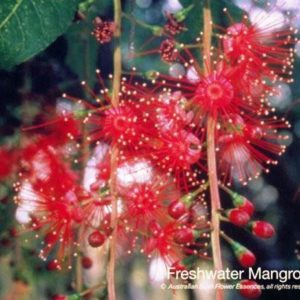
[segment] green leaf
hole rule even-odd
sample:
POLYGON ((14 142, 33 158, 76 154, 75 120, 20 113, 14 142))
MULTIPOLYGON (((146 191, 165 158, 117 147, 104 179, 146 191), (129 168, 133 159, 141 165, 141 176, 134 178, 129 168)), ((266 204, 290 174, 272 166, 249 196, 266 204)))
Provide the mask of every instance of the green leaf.
POLYGON ((44 49, 58 37, 66 31, 72 20, 77 7, 78 0, 2 0, 0 3, 0 68, 9 69, 15 65, 25 61, 29 59, 44 49))

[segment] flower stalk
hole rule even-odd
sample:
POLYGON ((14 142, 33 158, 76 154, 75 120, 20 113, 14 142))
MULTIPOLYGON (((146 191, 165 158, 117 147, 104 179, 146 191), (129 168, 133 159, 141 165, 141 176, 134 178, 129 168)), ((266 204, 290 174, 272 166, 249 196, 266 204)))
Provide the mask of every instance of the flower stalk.
MULTIPOLYGON (((118 150, 116 147, 113 147, 111 154, 111 169, 110 188, 112 199, 111 228, 112 226, 113 230, 111 237, 110 246, 109 260, 107 268, 108 296, 110 300, 116 300, 115 283, 115 274, 116 252, 117 227, 118 225, 117 199, 116 186, 116 169, 118 150)), ((121 49, 120 45, 121 25, 122 9, 120 0, 114 0, 114 21, 115 25, 114 40, 114 73, 112 89, 112 98, 111 103, 113 107, 117 107, 119 104, 119 97, 121 78, 122 66, 121 49)))
MULTIPOLYGON (((223 267, 222 262, 220 242, 220 222, 218 212, 221 208, 220 197, 219 192, 218 181, 215 146, 215 141, 216 119, 210 115, 207 121, 207 150, 208 172, 208 176, 210 192, 211 202, 211 227, 212 225, 211 240, 212 252, 214 267, 216 271, 222 270, 223 267)), ((212 19, 209 0, 205 2, 204 12, 203 10, 204 18, 204 37, 203 35, 204 67, 205 73, 208 74, 210 66, 210 55, 212 32, 212 19)), ((224 295, 222 289, 216 289, 216 299, 220 300, 224 299, 224 295)))

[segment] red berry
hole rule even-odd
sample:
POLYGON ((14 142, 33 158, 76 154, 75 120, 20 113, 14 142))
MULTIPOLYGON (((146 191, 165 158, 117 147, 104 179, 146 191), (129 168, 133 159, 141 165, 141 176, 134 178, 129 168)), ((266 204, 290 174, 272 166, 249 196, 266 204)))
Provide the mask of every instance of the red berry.
POLYGON ((262 221, 254 221, 256 222, 252 222, 250 226, 251 226, 252 233, 258 237, 267 239, 273 237, 275 233, 275 229, 274 228, 270 223, 262 221))
POLYGON ((85 256, 83 257, 82 257, 81 261, 83 268, 88 269, 92 267, 93 263, 92 259, 86 256, 85 256))
POLYGON ((106 238, 105 237, 102 233, 98 231, 93 231, 88 237, 88 242, 90 246, 95 247, 99 247, 104 244, 106 238))
POLYGON ((242 280, 239 285, 239 290, 241 295, 246 298, 253 299, 257 298, 261 296, 261 291, 260 287, 255 281, 249 280, 242 280))
POLYGON ((61 267, 57 260, 52 260, 48 262, 47 266, 47 270, 51 271, 60 270, 61 268, 61 267))
POLYGON ((184 228, 176 231, 174 235, 174 241, 178 244, 186 244, 190 243, 194 241, 194 237, 193 230, 189 228, 184 228))
POLYGON ((153 220, 149 223, 148 228, 149 233, 151 233, 154 237, 158 237, 161 232, 161 227, 157 221, 153 220))
POLYGON ((256 258, 254 254, 250 251, 247 249, 238 255, 238 260, 241 266, 245 268, 250 267, 252 267, 256 262, 256 258))
POLYGON ((171 217, 175 219, 178 219, 186 213, 186 208, 184 204, 182 202, 175 200, 176 201, 172 201, 168 207, 168 212, 171 217))
POLYGON ((244 226, 249 222, 250 218, 249 214, 242 210, 238 208, 234 208, 236 209, 231 209, 228 211, 226 213, 228 217, 230 222, 237 226, 244 226))
POLYGON ((67 296, 61 295, 60 294, 52 296, 52 300, 67 300, 67 296))

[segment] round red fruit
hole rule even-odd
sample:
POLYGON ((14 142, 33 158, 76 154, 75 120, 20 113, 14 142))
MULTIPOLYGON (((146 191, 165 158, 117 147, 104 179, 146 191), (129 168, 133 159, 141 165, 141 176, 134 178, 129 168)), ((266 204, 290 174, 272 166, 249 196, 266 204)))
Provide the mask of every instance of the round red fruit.
POLYGON ((168 207, 168 212, 171 217, 175 219, 178 219, 186 213, 186 208, 184 204, 182 202, 175 200, 170 203, 168 207))
POLYGON ((260 287, 255 281, 249 280, 242 280, 240 283, 239 288, 240 294, 244 297, 250 299, 255 299, 261 296, 261 291, 260 287))
POLYGON ((106 238, 105 237, 102 233, 98 231, 93 231, 88 237, 88 242, 90 246, 95 248, 98 247, 99 247, 104 244, 106 238))

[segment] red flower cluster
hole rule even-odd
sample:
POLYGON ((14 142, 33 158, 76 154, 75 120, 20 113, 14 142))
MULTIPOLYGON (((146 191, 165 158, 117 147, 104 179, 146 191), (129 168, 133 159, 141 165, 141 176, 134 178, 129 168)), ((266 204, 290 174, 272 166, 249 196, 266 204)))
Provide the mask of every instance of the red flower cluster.
POLYGON ((172 57, 185 67, 186 73, 175 78, 171 76, 159 75, 156 83, 180 92, 187 101, 186 107, 194 113, 193 124, 202 131, 208 116, 214 118, 218 124, 216 146, 219 151, 219 169, 225 182, 230 182, 234 178, 244 183, 256 176, 263 170, 268 171, 265 164, 277 164, 276 155, 280 155, 285 151, 284 141, 286 137, 280 134, 280 130, 290 128, 288 122, 271 115, 274 111, 267 98, 277 93, 276 84, 282 81, 292 82, 291 77, 294 59, 293 54, 293 46, 296 40, 293 29, 287 23, 281 30, 276 23, 270 20, 266 30, 257 23, 251 23, 245 15, 241 23, 234 23, 220 34, 219 48, 212 48, 209 58, 203 55, 203 67, 199 64, 191 51, 182 44, 173 42, 173 45, 180 45, 175 48, 165 42, 166 46, 161 48, 162 60, 172 57), (171 49, 176 49, 177 55, 164 52, 171 49))
MULTIPOLYGON (((207 169, 204 155, 207 145, 204 141, 207 133, 207 118, 213 119, 217 123, 216 138, 217 163, 224 183, 230 183, 234 178, 244 183, 261 173, 262 169, 268 170, 265 165, 277 163, 275 156, 283 154, 285 147, 281 142, 286 138, 279 131, 290 126, 286 121, 271 115, 273 111, 266 98, 275 93, 274 82, 288 80, 293 61, 291 47, 294 41, 292 29, 266 31, 244 19, 242 23, 235 23, 225 30, 220 39, 221 48, 213 49, 210 57, 203 57, 203 67, 198 63, 191 52, 183 45, 177 50, 177 44, 173 39, 164 41, 160 49, 163 60, 169 62, 177 60, 185 66, 187 75, 176 78, 160 75, 149 84, 134 80, 134 76, 123 78, 118 96, 119 104, 115 106, 98 70, 100 93, 95 93, 83 82, 95 105, 67 95, 63 98, 79 101, 84 111, 58 118, 48 124, 46 133, 22 149, 19 154, 22 164, 20 180, 16 185, 19 209, 27 212, 29 226, 43 235, 42 256, 57 247, 60 261, 76 247, 85 242, 92 247, 101 247, 111 235, 112 203, 116 200, 118 243, 130 253, 135 246, 149 257, 158 254, 167 264, 183 270, 189 263, 184 259, 188 256, 206 258, 209 254, 207 240, 211 229, 207 218, 207 209, 203 194, 207 186, 201 177, 207 169), (82 155, 78 154, 79 142, 86 143, 82 155), (79 176, 78 165, 84 168, 84 176, 79 176), (84 134, 79 133, 79 123, 85 127, 84 134), (113 182, 116 190, 110 190, 113 182)), ((249 221, 255 211, 252 203, 244 197, 230 193, 233 199, 234 208, 220 212, 223 218, 238 226, 247 228, 258 237, 271 238, 275 231, 270 224, 260 221, 249 221)), ((251 251, 227 237, 240 264, 245 267, 255 265, 256 258, 251 251)), ((96 19, 94 35, 101 42, 108 42, 112 35, 113 25, 96 19)), ((174 35, 183 29, 181 22, 175 23, 173 15, 169 17, 165 30, 174 35)))

